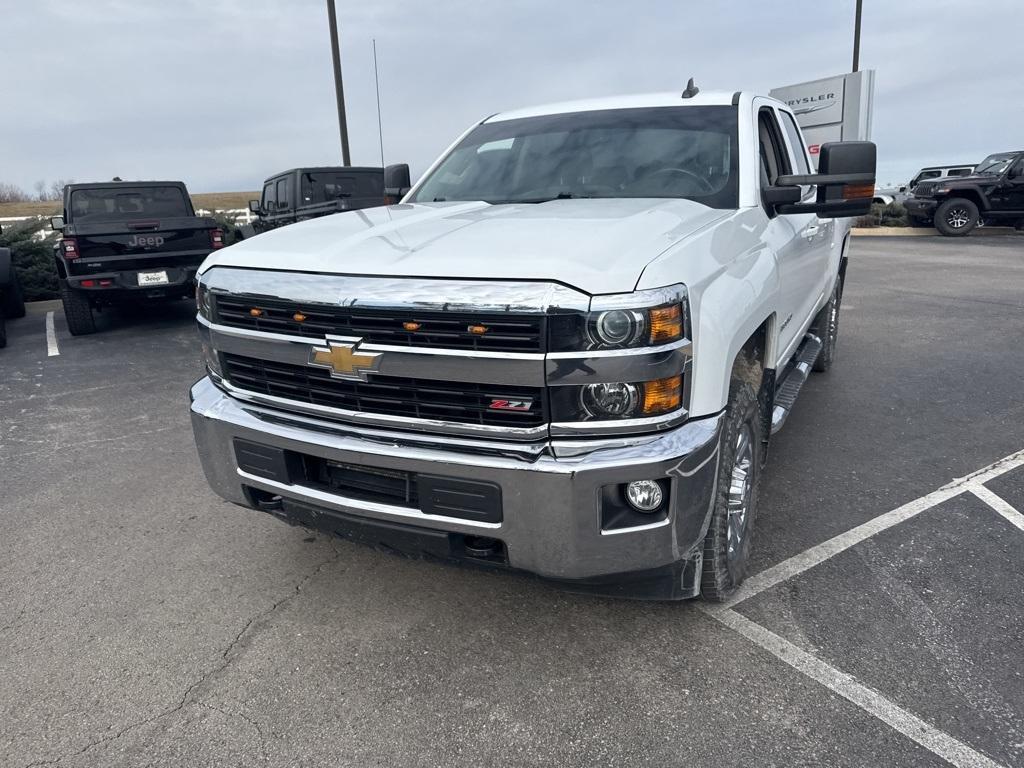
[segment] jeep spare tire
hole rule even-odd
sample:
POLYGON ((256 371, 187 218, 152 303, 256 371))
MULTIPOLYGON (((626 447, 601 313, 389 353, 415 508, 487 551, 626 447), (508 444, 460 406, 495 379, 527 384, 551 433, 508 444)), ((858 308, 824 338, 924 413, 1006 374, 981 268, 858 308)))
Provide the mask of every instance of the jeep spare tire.
POLYGON ((945 236, 964 236, 970 233, 979 224, 979 211, 977 205, 971 200, 964 198, 952 198, 941 203, 936 210, 934 221, 936 229, 945 236))

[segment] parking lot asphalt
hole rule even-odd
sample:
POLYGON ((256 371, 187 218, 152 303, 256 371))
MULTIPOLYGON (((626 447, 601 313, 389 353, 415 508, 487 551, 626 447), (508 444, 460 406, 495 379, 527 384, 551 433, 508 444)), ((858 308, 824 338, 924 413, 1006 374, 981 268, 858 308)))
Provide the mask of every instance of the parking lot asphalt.
POLYGON ((1024 406, 1019 342, 1024 336, 1024 237, 949 240, 925 237, 857 239, 844 296, 838 359, 830 373, 813 376, 770 452, 755 535, 754 587, 747 598, 719 612, 694 604, 635 603, 566 594, 524 576, 474 571, 399 558, 283 525, 265 515, 222 502, 206 487, 192 441, 186 389, 202 372, 188 301, 137 314, 104 313, 97 336, 70 338, 58 304, 33 305, 27 318, 9 323, 10 343, 0 360, 0 766, 435 766, 439 765, 692 766, 1024 766, 1024 517, 1024 406), (58 355, 48 355, 47 314, 51 312, 58 355), (995 464, 981 480, 937 488, 995 464))

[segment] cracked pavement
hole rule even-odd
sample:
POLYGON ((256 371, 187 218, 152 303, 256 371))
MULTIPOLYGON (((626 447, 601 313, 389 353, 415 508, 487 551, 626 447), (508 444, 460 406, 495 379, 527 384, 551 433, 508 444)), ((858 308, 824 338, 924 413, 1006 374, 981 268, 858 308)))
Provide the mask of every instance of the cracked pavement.
MULTIPOLYGON (((688 605, 624 602, 565 594, 521 575, 464 570, 399 558, 283 525, 265 514, 226 504, 208 490, 199 467, 188 421, 187 386, 201 374, 189 304, 183 302, 140 317, 105 313, 96 336, 71 338, 56 305, 60 357, 46 358, 43 305, 8 326, 11 339, 0 363, 0 766, 85 768, 168 766, 713 765, 939 766, 941 760, 688 605)), ((827 377, 813 377, 771 452, 756 536, 756 572, 1024 446, 1021 361, 986 340, 1024 338, 1024 308, 1019 240, 870 239, 857 240, 846 294, 839 361, 827 377)), ((982 508, 958 503, 851 550, 846 559, 765 593, 747 608, 758 620, 855 673, 911 710, 963 731, 959 736, 1010 766, 1021 754, 1009 727, 997 727, 1007 711, 1024 711, 1020 674, 1021 598, 1011 541, 992 542, 1002 529, 982 508), (1004 614, 986 625, 985 653, 966 639, 995 599, 1004 614), (992 572, 965 567, 961 547, 993 566, 992 572)), ((1000 480, 1000 494, 1024 501, 1024 471, 1000 480)))

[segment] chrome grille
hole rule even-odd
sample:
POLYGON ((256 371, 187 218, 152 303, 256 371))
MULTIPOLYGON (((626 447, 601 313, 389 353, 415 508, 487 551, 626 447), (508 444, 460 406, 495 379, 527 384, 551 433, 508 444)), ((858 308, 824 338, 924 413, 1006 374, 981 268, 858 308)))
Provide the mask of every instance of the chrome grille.
POLYGON ((542 315, 410 310, 404 311, 343 307, 330 307, 279 300, 232 296, 217 296, 215 303, 216 322, 225 326, 323 339, 327 335, 360 337, 364 342, 412 347, 458 349, 501 352, 544 352, 546 345, 546 318, 542 315), (473 333, 468 329, 472 326, 484 329, 482 333, 473 333), (304 318, 300 322, 294 318, 298 314, 304 318), (417 326, 413 331, 408 324, 417 326))

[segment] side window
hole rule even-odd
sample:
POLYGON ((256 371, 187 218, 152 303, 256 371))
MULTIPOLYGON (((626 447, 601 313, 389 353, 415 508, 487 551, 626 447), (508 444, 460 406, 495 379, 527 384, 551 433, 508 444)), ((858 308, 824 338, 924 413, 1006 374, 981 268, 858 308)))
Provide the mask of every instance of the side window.
POLYGON ((278 210, 291 208, 290 199, 291 201, 290 190, 290 185, 291 177, 286 177, 279 179, 276 183, 276 197, 278 210))
POLYGON ((768 108, 762 108, 758 115, 758 136, 762 170, 765 182, 770 186, 774 184, 779 176, 791 173, 791 168, 788 154, 783 142, 780 130, 773 111, 768 108))
POLYGON ((807 157, 806 148, 799 130, 793 116, 788 113, 781 113, 783 126, 786 132, 795 163, 796 173, 805 175, 812 173, 807 157))
POLYGON ((275 186, 272 181, 264 186, 262 195, 261 208, 265 211, 272 211, 276 206, 276 201, 275 186))

